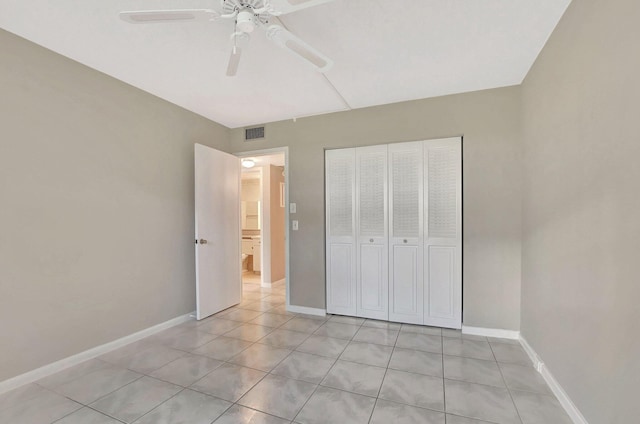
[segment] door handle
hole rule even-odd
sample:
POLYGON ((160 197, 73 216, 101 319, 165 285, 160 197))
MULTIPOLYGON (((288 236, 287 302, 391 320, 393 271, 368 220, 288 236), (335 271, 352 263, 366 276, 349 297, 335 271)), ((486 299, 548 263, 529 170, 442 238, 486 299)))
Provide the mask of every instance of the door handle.
POLYGON ((196 241, 196 243, 202 244, 206 244, 209 242, 205 239, 198 239, 200 240, 196 241))

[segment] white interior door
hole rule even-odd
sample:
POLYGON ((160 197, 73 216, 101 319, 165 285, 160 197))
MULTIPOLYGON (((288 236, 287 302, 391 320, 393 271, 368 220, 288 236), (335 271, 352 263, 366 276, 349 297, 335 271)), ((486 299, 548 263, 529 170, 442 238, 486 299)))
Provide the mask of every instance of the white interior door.
POLYGON ((423 176, 423 146, 421 142, 389 144, 389 170, 390 226, 389 231, 390 261, 389 320, 417 324, 423 324, 423 176))
POLYGON ((325 155, 326 215, 326 250, 327 312, 335 314, 356 315, 356 250, 355 235, 356 231, 355 216, 355 149, 328 150, 325 155))
POLYGON ((424 324, 442 327, 461 328, 462 320, 462 245, 461 138, 456 138, 424 141, 424 155, 425 173, 424 180, 425 200, 424 293, 424 324))
POLYGON ((388 153, 386 145, 356 148, 356 187, 357 257, 357 316, 381 320, 388 320, 388 261, 388 201, 387 178, 387 159, 388 153))
POLYGON ((196 248, 196 294, 197 320, 202 319, 241 302, 242 292, 241 276, 240 185, 240 161, 238 157, 196 143, 195 148, 195 226, 196 248))

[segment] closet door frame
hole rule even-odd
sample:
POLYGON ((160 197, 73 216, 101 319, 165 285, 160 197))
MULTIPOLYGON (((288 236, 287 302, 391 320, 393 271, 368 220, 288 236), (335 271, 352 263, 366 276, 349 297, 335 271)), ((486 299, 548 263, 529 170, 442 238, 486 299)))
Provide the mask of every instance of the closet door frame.
POLYGON ((378 145, 376 146, 360 147, 356 148, 356 206, 355 210, 356 218, 357 268, 357 316, 370 319, 389 320, 389 276, 388 221, 388 145, 378 145), (363 163, 367 158, 376 157, 382 160, 380 176, 382 177, 381 185, 372 188, 376 190, 382 189, 382 211, 381 227, 372 230, 363 228, 364 221, 362 213, 363 189, 363 163))

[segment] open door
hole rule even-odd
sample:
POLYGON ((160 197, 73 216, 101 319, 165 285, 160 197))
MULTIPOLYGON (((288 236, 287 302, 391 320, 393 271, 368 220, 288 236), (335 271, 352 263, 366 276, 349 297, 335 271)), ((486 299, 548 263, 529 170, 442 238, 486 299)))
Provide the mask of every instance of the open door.
POLYGON ((240 228, 240 161, 238 157, 196 143, 195 148, 195 228, 196 250, 196 291, 197 319, 200 320, 241 302, 242 292, 240 259, 241 255, 240 246, 241 235, 240 228))

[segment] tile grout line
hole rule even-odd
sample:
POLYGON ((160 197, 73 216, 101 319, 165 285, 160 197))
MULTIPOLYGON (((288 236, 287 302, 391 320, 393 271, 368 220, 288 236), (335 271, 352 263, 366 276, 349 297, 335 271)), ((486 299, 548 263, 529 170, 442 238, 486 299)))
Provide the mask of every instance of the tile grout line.
MULTIPOLYGON (((180 386, 183 388, 172 396, 159 404, 141 416, 137 418, 133 421, 136 422, 144 417, 148 415, 169 401, 185 391, 185 390, 189 390, 193 391, 195 390, 180 386)), ((218 419, 221 416, 229 410, 233 405, 232 403, 220 398, 201 392, 195 391, 196 392, 208 396, 230 403, 231 403, 221 414, 216 417, 214 421, 218 419)))
MULTIPOLYGON (((321 387, 321 383, 331 371, 337 362, 344 351, 344 350, 335 358, 334 362, 331 367, 320 381, 316 386, 311 394, 304 403, 300 409, 299 409, 291 422, 293 423, 298 416, 303 410, 307 404, 315 394, 317 390, 321 387)), ((319 329, 327 323, 330 322, 333 316, 328 319, 317 329, 311 334, 314 334, 319 329)), ((359 329, 354 333, 351 339, 348 340, 347 346, 351 341, 359 329)), ((303 343, 311 337, 310 335, 303 343)), ((361 324, 360 327, 361 329, 361 324)), ((346 350, 346 345, 345 348, 346 350)))
MULTIPOLYGON (((86 407, 116 420, 122 422, 122 420, 112 416, 108 413, 98 410, 90 405, 116 392, 117 391, 134 383, 147 376, 141 373, 137 373, 141 376, 132 381, 109 392, 91 402, 87 403, 80 402, 69 397, 63 394, 57 392, 53 392, 69 400, 78 404, 82 405, 82 407, 78 409, 67 415, 67 416, 72 414, 76 412, 84 407, 86 407)), ((59 418, 61 419, 65 417, 59 418)))
MULTIPOLYGON (((238 399, 237 401, 233 402, 231 406, 227 410, 231 408, 232 406, 237 405, 244 408, 248 408, 274 417, 281 418, 263 411, 257 410, 238 403, 242 398, 252 390, 259 384, 268 376, 272 375, 277 376, 271 373, 275 368, 293 353, 296 349, 286 349, 291 351, 281 360, 269 371, 265 372, 265 371, 243 365, 232 363, 228 361, 239 355, 254 345, 259 344, 275 349, 284 349, 283 347, 277 347, 259 343, 259 341, 266 337, 277 329, 281 328, 283 326, 292 319, 296 317, 295 315, 290 319, 276 327, 269 333, 254 342, 249 346, 226 360, 222 361, 223 363, 236 366, 239 366, 255 370, 264 373, 261 379, 245 391, 243 393, 238 399)), ((303 340, 301 344, 309 338, 312 334, 298 332, 304 334, 308 334, 308 337, 303 340)), ((216 370, 212 370, 211 372, 201 378, 204 378, 216 370)), ((317 385, 315 390, 314 388, 314 394, 317 387, 317 385)), ((264 315, 263 313, 258 316, 264 315)), ((293 331, 292 329, 287 331, 293 331)), ((297 381, 302 381, 300 380, 294 380, 297 381)), ((327 322, 326 320, 322 322, 327 322)), ((201 379, 197 380, 200 381, 201 379)))
MULTIPOLYGON (((311 393, 307 399, 293 417, 293 419, 289 422, 293 422, 297 419, 296 418, 302 411, 307 404, 309 402, 320 386, 320 383, 318 383, 311 393)), ((269 371, 268 375, 278 375, 276 374, 271 374, 271 372, 275 369, 287 358, 294 352, 298 352, 295 348, 290 350, 292 351, 291 352, 277 364, 269 371)), ((300 345, 306 341, 319 329, 328 322, 329 322, 329 318, 328 320, 323 321, 323 323, 312 333, 297 346, 296 347, 300 346, 300 345)), ((300 381, 304 381, 302 380, 293 379, 291 380, 300 381)), ((288 377, 281 376, 280 377, 286 378, 288 377)), ((287 323, 283 323, 282 325, 286 324, 287 323)), ((304 383, 309 383, 308 381, 304 383)))
POLYGON ((291 421, 292 422, 296 421, 295 420, 302 411, 304 408, 314 395, 320 386, 320 384, 317 384, 314 389, 310 396, 308 397, 301 407, 296 413, 291 421))
POLYGON ((521 423, 523 423, 524 422, 516 405, 512 395, 511 391, 508 386, 506 379, 504 378, 504 374, 503 374, 492 346, 491 347, 491 343, 489 343, 489 346, 496 362, 499 371, 505 385, 505 387, 510 398, 514 408, 521 423))
POLYGON ((386 365, 384 374, 377 393, 375 402, 369 417, 368 423, 371 423, 375 409, 380 398, 380 394, 386 378, 387 373, 389 369, 389 365, 397 344, 398 339, 400 335, 401 326, 397 333, 392 350, 386 365))
POLYGON ((113 419, 119 422, 126 423, 126 422, 109 414, 102 411, 100 411, 88 405, 84 405, 84 407, 88 408, 100 414, 104 415, 113 419))
MULTIPOLYGON (((215 419, 217 420, 222 416, 231 408, 236 405, 240 407, 247 408, 247 407, 238 403, 241 399, 261 382, 265 379, 267 375, 271 375, 270 374, 263 371, 248 367, 244 367, 247 368, 252 369, 261 372, 265 373, 258 381, 245 391, 240 396, 236 401, 232 402, 230 406, 219 416, 215 419)), ((281 326, 285 324, 286 322, 284 323, 283 323, 279 326, 275 328, 270 332, 256 341, 250 343, 252 344, 248 346, 229 358, 225 360, 220 360, 216 358, 210 358, 216 360, 217 360, 225 364, 236 366, 243 366, 241 365, 229 362, 228 361, 233 358, 242 353, 248 349, 256 344, 258 344, 258 341, 264 339, 262 338, 266 337, 281 326)), ((209 375, 214 372, 223 365, 220 365, 210 372, 205 375, 189 386, 189 389, 206 395, 214 397, 214 398, 229 402, 227 400, 216 397, 204 392, 199 391, 191 387, 199 381, 200 381, 205 378, 209 375)), ((260 314, 253 318, 252 319, 252 320, 259 317, 260 316, 265 315, 263 314, 267 312, 261 312, 260 314)), ((273 416, 273 415, 266 413, 262 411, 258 411, 258 412, 273 416)), ((240 326, 244 324, 248 323, 248 321, 242 321, 242 323, 240 326)), ((248 408, 252 410, 254 409, 252 408, 248 408)), ((253 311, 256 312, 260 312, 258 311, 253 311)), ((242 339, 238 339, 236 340, 240 340, 242 339)), ((233 331, 233 328, 232 330, 229 331, 233 331)), ((240 327, 235 327, 238 328, 240 327)), ((227 337, 230 338, 232 337, 227 337)), ((277 417, 280 418, 282 417, 277 417)))
MULTIPOLYGON (((179 393, 184 390, 184 386, 182 386, 153 377, 146 373, 133 370, 127 367, 100 360, 104 363, 121 369, 130 371, 140 375, 140 377, 101 396, 95 400, 87 404, 78 401, 54 390, 61 386, 67 384, 84 377, 101 369, 95 370, 86 374, 80 375, 54 388, 50 389, 40 385, 36 382, 33 383, 46 390, 61 396, 77 404, 81 405, 81 407, 74 411, 55 421, 55 423, 85 407, 123 423, 123 421, 103 411, 100 411, 90 405, 140 380, 145 377, 148 377, 159 381, 177 386, 182 389, 177 392, 179 393)), ((123 359, 145 351, 150 349, 144 349, 139 352, 135 352, 129 355, 126 355, 123 359)), ((177 358, 168 363, 158 368, 158 369, 175 361, 181 358, 177 358)))
MULTIPOLYGON (((339 359, 342 354, 346 348, 353 340, 353 339, 364 323, 364 321, 360 324, 359 328, 349 340, 347 344, 335 360, 333 365, 317 385, 312 393, 295 415, 292 422, 295 422, 295 420, 320 387, 322 382, 335 366, 339 359)), ((329 318, 323 325, 330 321, 333 318, 329 318)), ((327 386, 321 386, 324 387, 329 387, 327 386)), ((329 389, 334 389, 333 387, 329 389)), ((344 391, 350 393, 350 392, 344 391)))
POLYGON ((442 374, 443 378, 442 382, 443 398, 443 408, 444 412, 445 424, 446 424, 447 418, 446 392, 445 377, 445 373, 444 352, 444 336, 441 335, 441 345, 442 367, 442 374))
MULTIPOLYGON (((87 404, 81 403, 83 402, 74 401, 88 407, 94 408, 89 405, 92 404, 114 393, 119 390, 132 384, 138 381, 147 376, 148 375, 141 373, 137 373, 141 376, 133 380, 128 383, 121 386, 115 389, 108 393, 107 393, 93 401, 87 404)), ((71 400, 74 400, 64 395, 61 395, 71 400)), ((122 368, 127 370, 129 370, 126 368, 122 368)))
MULTIPOLYGON (((379 398, 380 397, 376 397, 374 403, 373 407, 370 414, 369 419, 366 423, 371 424, 371 421, 375 412, 379 398)), ((383 382, 384 384, 384 380, 383 378, 383 382)), ((385 375, 386 377, 386 372, 385 375)))
MULTIPOLYGON (((255 370, 258 371, 263 372, 264 374, 259 380, 240 395, 236 401, 232 402, 232 404, 227 410, 236 405, 246 408, 247 407, 243 405, 238 403, 244 396, 252 390, 269 375, 268 373, 264 373, 264 371, 259 370, 255 370)), ((240 366, 242 365, 234 364, 227 361, 240 354, 252 346, 258 343, 256 342, 258 341, 251 343, 251 345, 224 361, 221 361, 227 364, 236 366, 240 366)), ((216 370, 213 370, 205 376, 202 378, 204 378, 216 370)), ((264 313, 261 314, 255 317, 256 318, 259 316, 263 315, 264 313)), ((265 337, 269 335, 267 333, 267 335, 258 340, 260 340, 265 337)), ((261 413, 266 413, 262 411, 257 411, 261 413)), ((215 419, 218 420, 219 417, 215 419)), ((254 408, 250 408, 248 409, 252 409, 254 408)), ((272 414, 268 414, 266 415, 270 415, 272 414)), ((245 367, 248 368, 250 367, 245 367)), ((252 369, 254 368, 249 368, 252 369)), ((199 381, 202 379, 198 380, 199 381)), ((277 417, 280 418, 282 417, 277 417)))

